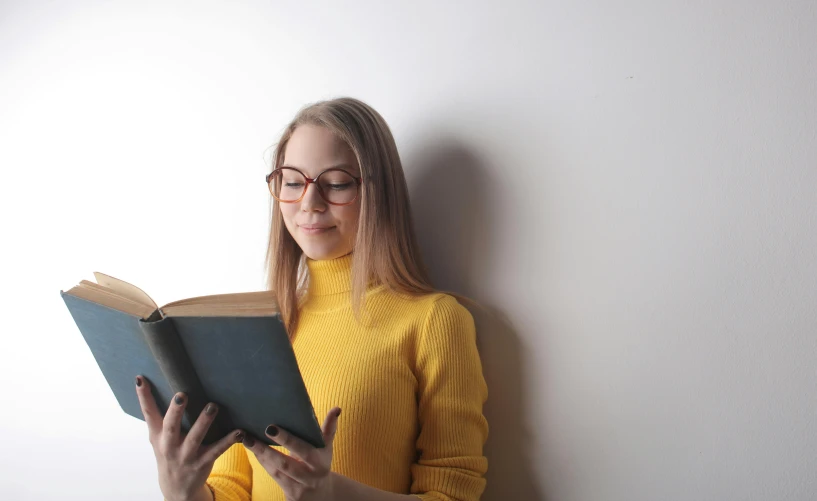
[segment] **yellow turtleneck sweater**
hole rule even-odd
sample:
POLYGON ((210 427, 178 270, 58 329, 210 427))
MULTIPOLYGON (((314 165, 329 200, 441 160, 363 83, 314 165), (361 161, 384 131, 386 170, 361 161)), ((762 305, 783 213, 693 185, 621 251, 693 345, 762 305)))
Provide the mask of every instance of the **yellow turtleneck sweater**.
MULTIPOLYGON (((343 408, 335 438, 332 470, 359 482, 394 493, 413 494, 426 501, 477 501, 484 490, 487 459, 482 455, 489 428, 481 410, 488 394, 475 339, 473 316, 451 296, 440 293, 414 298, 387 291, 384 287, 371 288, 367 293, 365 308, 372 322, 357 323, 351 307, 351 254, 337 259, 322 261, 306 260, 311 279, 292 346, 320 423, 334 405, 343 408)), ((214 490, 216 501, 285 501, 284 493, 255 457, 240 444, 234 445, 217 460, 207 483, 214 490)))

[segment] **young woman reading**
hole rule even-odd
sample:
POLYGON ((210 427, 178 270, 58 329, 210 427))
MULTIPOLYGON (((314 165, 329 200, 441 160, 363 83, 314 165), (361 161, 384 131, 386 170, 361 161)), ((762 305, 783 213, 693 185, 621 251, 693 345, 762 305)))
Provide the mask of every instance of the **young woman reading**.
POLYGON ((265 432, 282 447, 269 447, 238 429, 208 447, 201 442, 219 408, 210 403, 186 435, 179 430, 186 395, 178 393, 162 418, 144 377, 137 377, 137 390, 156 457, 161 491, 168 501, 411 501, 477 501, 484 490, 487 461, 482 452, 489 428, 481 410, 487 396, 471 313, 451 295, 434 290, 423 265, 413 228, 407 186, 395 142, 384 119, 359 99, 344 98, 320 102, 302 109, 285 131, 275 151, 271 173, 266 178, 274 201, 268 251, 269 286, 274 291, 316 414, 326 416, 322 429, 327 447, 318 450, 271 424, 265 432))

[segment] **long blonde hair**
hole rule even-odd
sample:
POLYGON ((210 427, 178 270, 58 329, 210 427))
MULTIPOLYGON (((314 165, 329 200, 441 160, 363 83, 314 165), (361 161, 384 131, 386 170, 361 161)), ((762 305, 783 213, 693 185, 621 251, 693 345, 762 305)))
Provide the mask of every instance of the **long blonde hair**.
MULTIPOLYGON (((356 318, 365 304, 366 287, 384 285, 391 291, 417 296, 435 292, 422 259, 414 229, 407 186, 401 162, 394 139, 386 122, 378 112, 360 100, 345 97, 315 103, 302 108, 284 131, 274 151, 272 163, 273 169, 281 166, 288 141, 297 127, 306 124, 322 126, 328 129, 349 146, 357 159, 362 177, 359 223, 352 259, 352 305, 356 318)), ((305 256, 286 228, 276 200, 272 199, 272 211, 267 256, 268 288, 275 292, 282 319, 290 336, 294 335, 299 319, 298 305, 308 286, 308 271, 305 265, 305 256)))

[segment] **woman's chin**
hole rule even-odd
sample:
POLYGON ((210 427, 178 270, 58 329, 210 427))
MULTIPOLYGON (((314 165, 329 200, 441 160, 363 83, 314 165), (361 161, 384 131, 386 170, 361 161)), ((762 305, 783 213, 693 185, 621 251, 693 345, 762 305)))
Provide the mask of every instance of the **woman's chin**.
POLYGON ((335 246, 331 247, 327 246, 311 245, 301 247, 304 253, 309 259, 316 260, 328 260, 338 258, 344 256, 352 250, 342 249, 335 246))

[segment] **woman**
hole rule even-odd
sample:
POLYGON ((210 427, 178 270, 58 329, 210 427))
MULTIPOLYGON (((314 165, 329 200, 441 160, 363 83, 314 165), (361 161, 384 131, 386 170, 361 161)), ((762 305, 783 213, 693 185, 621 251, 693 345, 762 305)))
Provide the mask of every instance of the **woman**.
POLYGON ((168 501, 210 500, 323 501, 478 500, 484 489, 487 461, 482 452, 489 428, 481 410, 488 394, 477 349, 473 317, 453 296, 434 291, 423 266, 413 229, 407 188, 396 146, 387 124, 377 112, 359 100, 345 98, 316 103, 303 109, 286 129, 275 151, 272 173, 266 178, 274 201, 268 252, 269 286, 277 292, 278 303, 316 413, 326 416, 322 429, 327 447, 317 450, 271 424, 266 433, 283 447, 269 447, 238 429, 209 447, 201 447, 202 438, 219 409, 210 403, 186 436, 180 433, 180 421, 186 402, 183 394, 176 395, 163 420, 143 378, 137 378, 137 389, 158 463, 160 489, 168 501))

